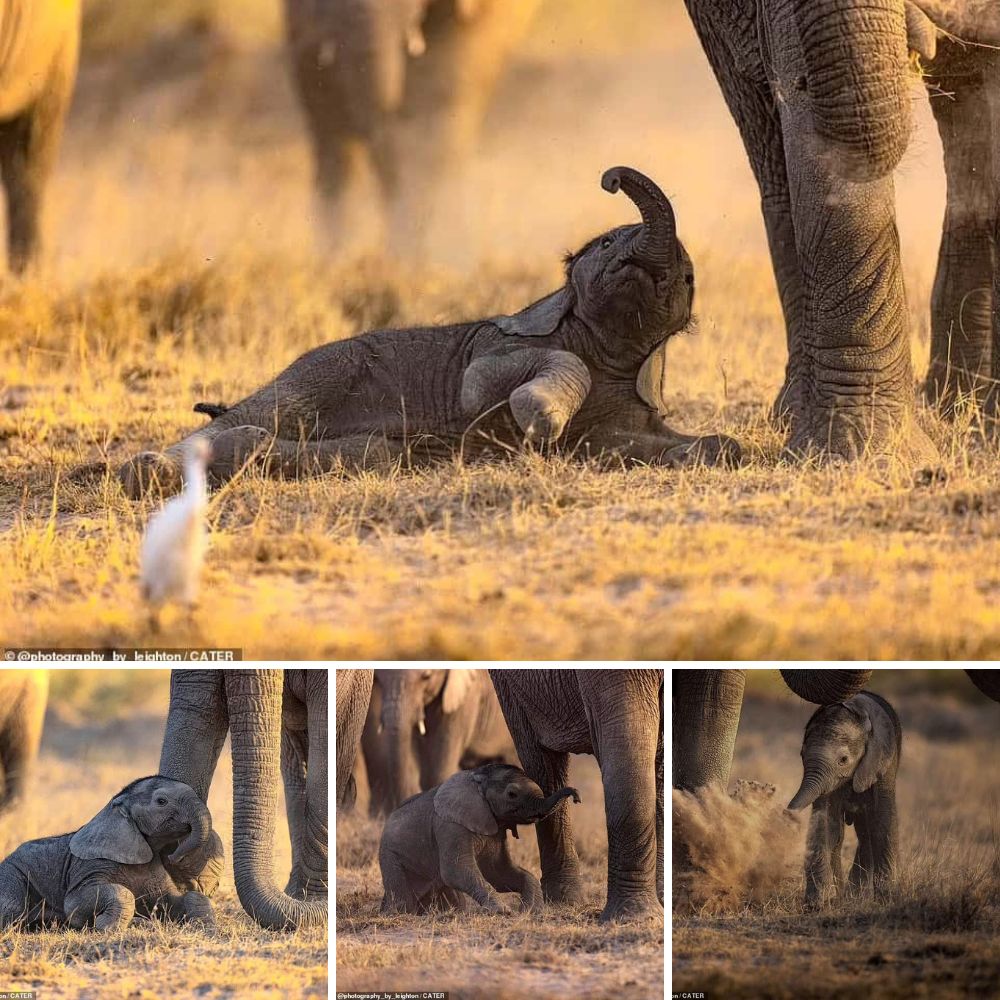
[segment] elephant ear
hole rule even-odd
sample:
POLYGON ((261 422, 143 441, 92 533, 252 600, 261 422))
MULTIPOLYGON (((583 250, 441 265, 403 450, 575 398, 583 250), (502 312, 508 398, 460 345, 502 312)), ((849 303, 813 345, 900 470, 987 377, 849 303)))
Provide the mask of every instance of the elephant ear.
POLYGON ((464 704, 471 694, 475 685, 475 670, 461 668, 459 669, 450 669, 445 680, 442 698, 442 709, 445 714, 453 714, 464 704))
POLYGON ((116 797, 102 811, 72 836, 69 847, 72 855, 83 860, 93 860, 102 859, 130 865, 145 864, 153 859, 152 849, 132 819, 125 805, 124 797, 116 797))
POLYGON ((870 788, 881 775, 885 773, 891 764, 896 752, 896 739, 895 728, 889 715, 879 703, 869 696, 862 694, 851 699, 846 705, 851 711, 863 716, 866 735, 866 747, 865 752, 854 773, 852 785, 855 792, 863 792, 870 788))
POLYGON ((574 302, 574 296, 568 285, 529 305, 514 315, 493 317, 490 321, 506 334, 527 337, 544 337, 552 335, 565 317, 571 312, 574 302))
POLYGON ((474 833, 486 836, 497 835, 499 828, 475 778, 475 771, 461 771, 444 782, 438 789, 434 798, 434 809, 437 816, 443 819, 460 825, 474 833))
POLYGON ((667 341, 663 341, 658 347, 653 350, 641 367, 636 382, 636 389, 641 399, 661 416, 665 416, 667 411, 665 400, 666 386, 666 357, 667 341))

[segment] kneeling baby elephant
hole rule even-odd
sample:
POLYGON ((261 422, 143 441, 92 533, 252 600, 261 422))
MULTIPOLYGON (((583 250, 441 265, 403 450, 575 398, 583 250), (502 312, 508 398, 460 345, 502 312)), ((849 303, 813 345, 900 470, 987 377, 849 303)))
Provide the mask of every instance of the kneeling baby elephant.
POLYGON ((901 722, 888 701, 870 692, 862 692, 847 701, 819 708, 807 723, 802 750, 804 773, 802 784, 788 806, 791 811, 813 806, 809 827, 805 872, 806 876, 805 903, 817 904, 842 888, 841 852, 845 825, 855 825, 858 845, 848 882, 852 890, 873 883, 876 891, 884 890, 892 879, 898 852, 898 827, 894 790, 902 743, 901 722))
POLYGON ((519 892, 523 910, 539 910, 542 905, 541 887, 534 875, 512 863, 505 835, 509 828, 517 838, 517 825, 533 824, 547 817, 566 796, 580 803, 576 789, 564 786, 546 799, 541 790, 519 767, 505 764, 488 764, 470 771, 459 772, 440 785, 408 799, 387 818, 378 855, 385 890, 380 912, 423 912, 437 902, 464 907, 464 893, 491 912, 507 912, 497 892, 519 892))
POLYGON ((223 865, 223 846, 213 829, 208 809, 191 786, 156 775, 139 779, 122 789, 101 812, 76 832, 24 842, 0 864, 0 929, 13 925, 25 928, 67 924, 74 928, 93 926, 96 930, 122 932, 136 913, 149 917, 156 915, 214 925, 214 917, 209 897, 217 889, 223 865))

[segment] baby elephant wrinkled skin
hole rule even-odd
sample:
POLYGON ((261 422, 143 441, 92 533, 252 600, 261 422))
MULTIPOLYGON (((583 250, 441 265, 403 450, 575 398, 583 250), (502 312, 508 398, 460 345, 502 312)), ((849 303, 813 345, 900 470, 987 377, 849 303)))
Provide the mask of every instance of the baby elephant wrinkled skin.
POLYGON ((869 692, 862 692, 847 701, 822 707, 807 722, 802 750, 804 773, 802 784, 787 807, 796 811, 812 804, 806 859, 806 904, 816 905, 842 890, 841 852, 845 823, 855 825, 858 845, 849 879, 850 889, 872 885, 880 893, 891 883, 898 854, 898 827, 895 794, 896 777, 901 751, 902 733, 898 716, 886 699, 869 692))
POLYGON ((268 475, 291 478, 329 471, 377 468, 399 462, 422 464, 460 454, 466 458, 511 454, 526 444, 552 446, 574 456, 603 456, 616 463, 677 466, 691 463, 738 464, 741 452, 735 441, 719 436, 696 437, 675 432, 664 422, 665 343, 689 323, 694 293, 693 266, 676 232, 674 213, 668 199, 650 179, 629 167, 606 170, 601 183, 607 192, 624 191, 640 210, 642 222, 617 228, 595 238, 567 259, 565 285, 517 313, 440 327, 374 331, 323 346, 302 356, 270 383, 231 407, 198 404, 213 420, 162 454, 143 452, 120 467, 119 478, 127 495, 137 498, 154 485, 166 493, 179 489, 182 459, 190 437, 212 440, 211 478, 221 482, 248 466, 268 475))
POLYGON ((78 929, 89 926, 101 931, 124 932, 135 915, 214 925, 214 916, 209 898, 218 887, 223 865, 223 846, 212 827, 209 810, 190 786, 157 775, 136 780, 121 790, 101 812, 76 832, 25 842, 0 864, 0 929, 14 925, 25 929, 64 925, 78 929))
POLYGON ((491 912, 508 912, 497 892, 518 892, 524 910, 539 910, 542 906, 542 888, 534 875, 514 865, 507 847, 506 832, 509 828, 517 838, 517 825, 533 824, 547 817, 566 797, 580 803, 576 789, 564 787, 545 799, 540 788, 518 766, 491 763, 469 771, 459 772, 440 785, 408 799, 388 817, 378 853, 384 888, 381 913, 423 913, 436 903, 464 909, 467 895, 491 912))

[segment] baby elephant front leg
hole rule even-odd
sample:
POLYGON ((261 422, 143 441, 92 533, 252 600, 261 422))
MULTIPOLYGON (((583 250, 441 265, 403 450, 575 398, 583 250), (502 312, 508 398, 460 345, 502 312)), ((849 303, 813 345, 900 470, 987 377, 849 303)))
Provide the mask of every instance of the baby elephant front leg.
POLYGON ((64 903, 68 921, 72 928, 81 929, 93 922, 94 929, 100 931, 122 932, 128 927, 135 913, 136 904, 134 894, 122 885, 103 883, 82 886, 67 894, 64 903))
POLYGON ((811 906, 819 905, 840 889, 841 873, 840 853, 842 848, 844 833, 844 821, 842 812, 826 801, 820 800, 814 804, 809 825, 805 871, 806 879, 805 902, 811 906))

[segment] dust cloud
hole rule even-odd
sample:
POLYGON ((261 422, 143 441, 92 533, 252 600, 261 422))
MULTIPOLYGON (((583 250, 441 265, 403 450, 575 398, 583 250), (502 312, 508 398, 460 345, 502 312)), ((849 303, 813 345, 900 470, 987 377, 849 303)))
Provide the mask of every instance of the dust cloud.
POLYGON ((761 904, 777 896, 796 891, 802 868, 804 830, 801 814, 789 813, 775 794, 775 786, 741 778, 732 794, 717 785, 691 792, 673 790, 674 890, 674 910, 714 914, 733 913, 750 904, 761 904), (678 858, 686 851, 690 864, 678 865, 678 858))

